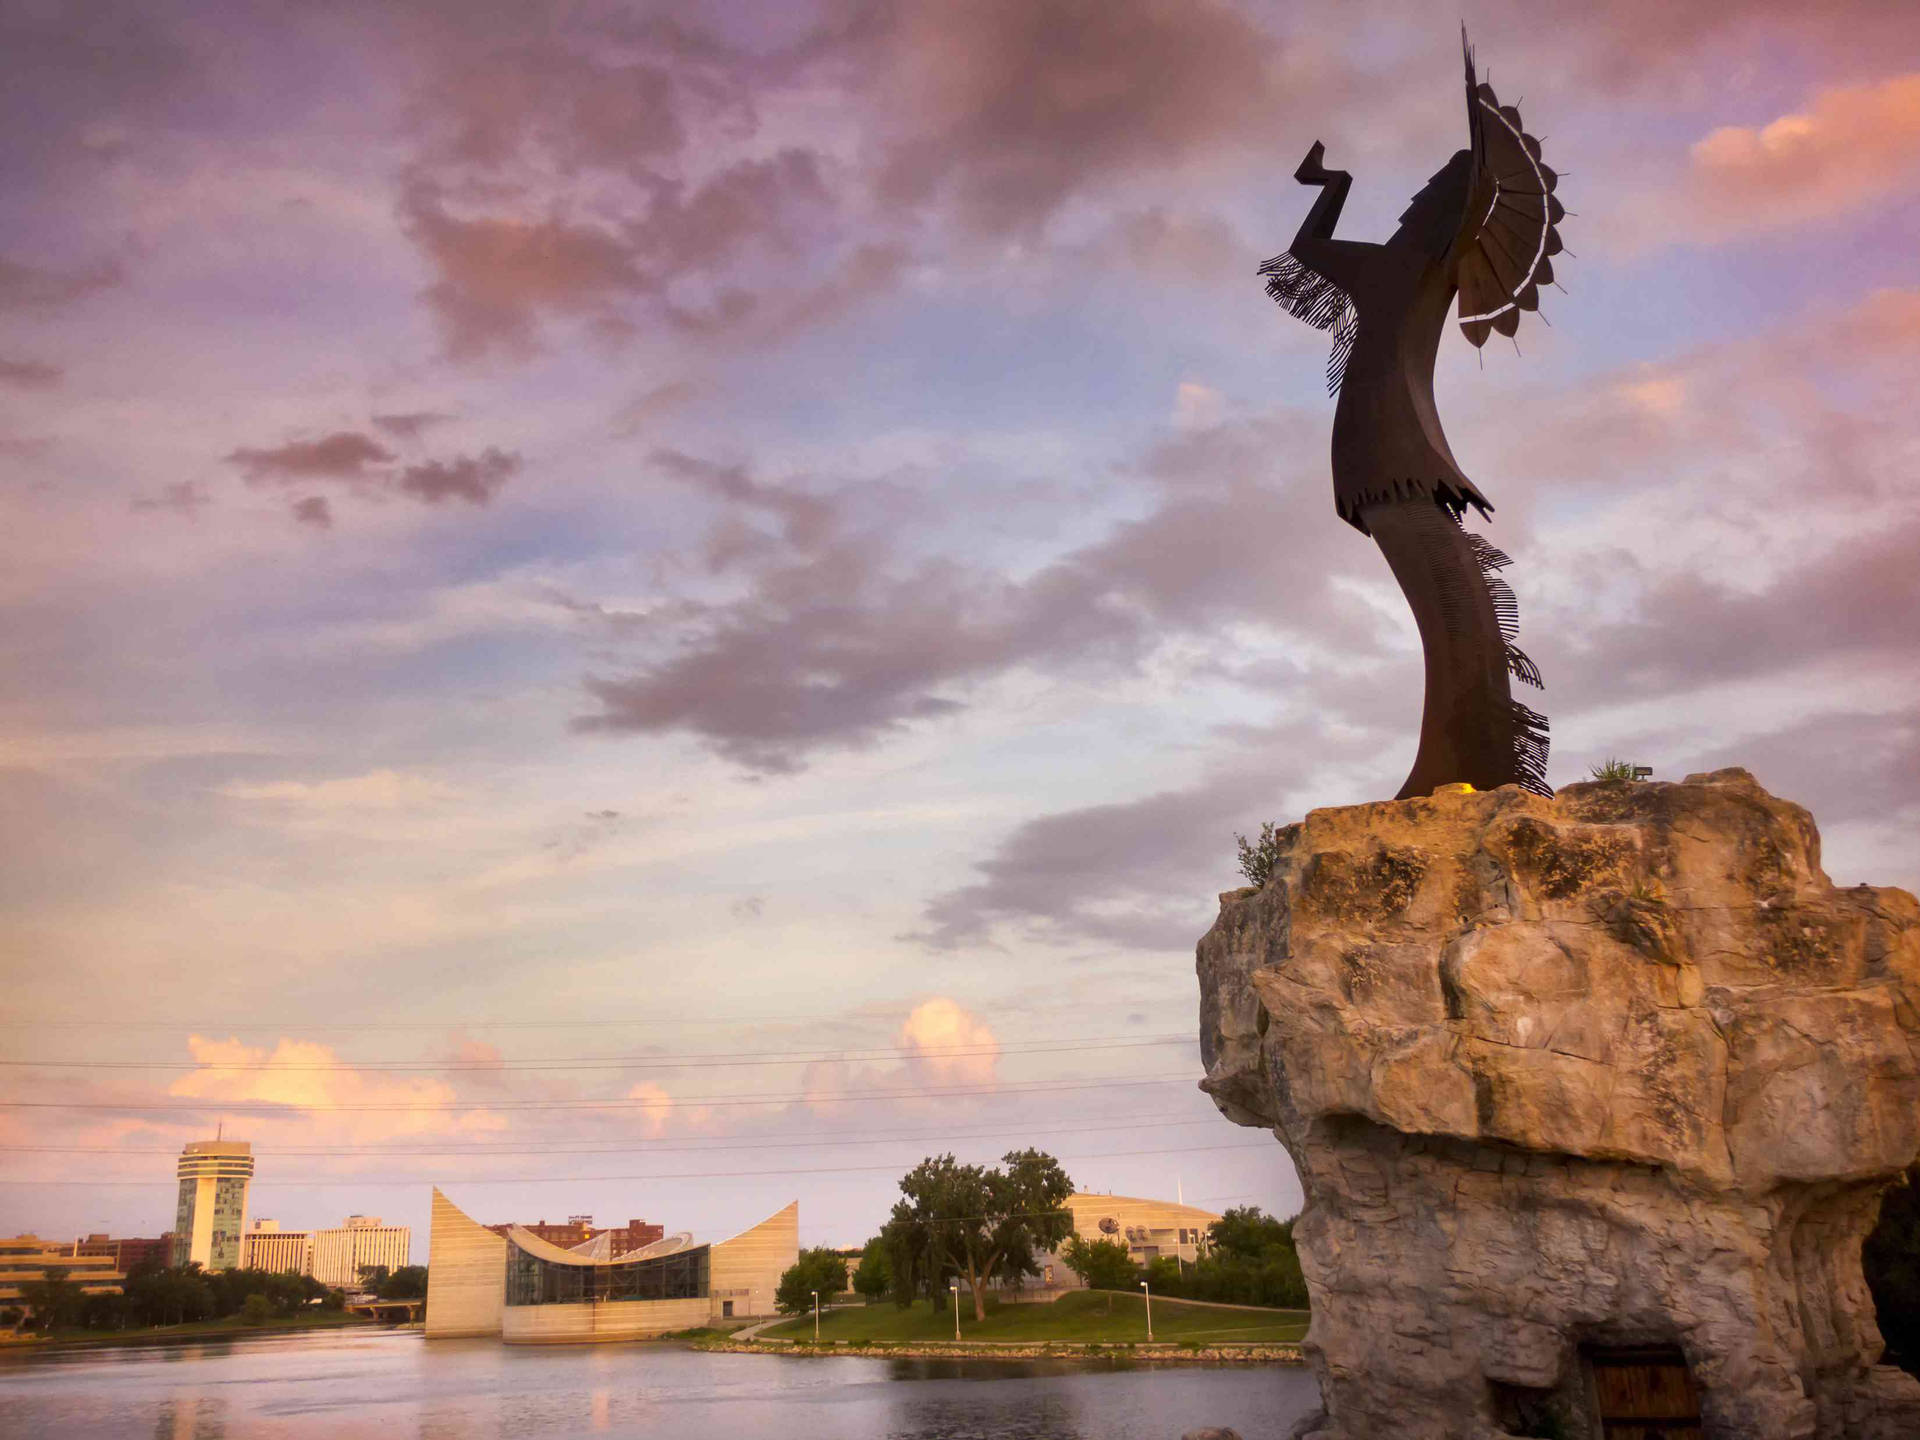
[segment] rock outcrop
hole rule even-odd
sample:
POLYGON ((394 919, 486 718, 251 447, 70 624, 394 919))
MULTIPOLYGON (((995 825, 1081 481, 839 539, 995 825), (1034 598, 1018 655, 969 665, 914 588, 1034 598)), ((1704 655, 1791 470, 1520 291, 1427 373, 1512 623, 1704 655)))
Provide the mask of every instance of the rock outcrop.
POLYGON ((1807 811, 1769 795, 1743 770, 1723 770, 1681 782, 1573 784, 1549 800, 1512 788, 1316 811, 1283 831, 1275 871, 1264 887, 1229 892, 1198 953, 1207 1090, 1232 1120, 1274 1130, 1299 1169, 1306 1204, 1295 1233, 1314 1303, 1306 1351, 1320 1378, 1324 1410, 1294 1432, 1327 1440, 1599 1433, 1614 1366, 1647 1365, 1633 1383, 1694 1397, 1710 1438, 1920 1436, 1920 1382, 1878 1363, 1883 1347, 1859 1259, 1885 1187, 1920 1151, 1920 903, 1898 889, 1835 889, 1820 868, 1818 833, 1807 811))

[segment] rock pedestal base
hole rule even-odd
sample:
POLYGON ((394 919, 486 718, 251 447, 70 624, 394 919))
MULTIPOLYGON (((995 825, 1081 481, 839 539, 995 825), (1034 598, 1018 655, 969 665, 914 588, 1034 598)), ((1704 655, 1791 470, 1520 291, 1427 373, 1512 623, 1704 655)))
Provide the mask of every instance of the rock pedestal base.
POLYGON ((1884 1189, 1920 1152, 1920 905, 1897 889, 1835 889, 1821 870, 1813 820, 1732 769, 1673 783, 1572 785, 1550 800, 1514 788, 1318 811, 1283 832, 1275 873, 1264 887, 1231 892, 1199 949, 1205 1086, 1232 1120, 1273 1130, 1295 1159, 1306 1198, 1296 1234, 1314 1305, 1306 1349, 1320 1379, 1324 1410, 1295 1432, 1319 1440, 1478 1440, 1507 1435, 1600 1436, 1607 1418, 1698 1413, 1700 1435, 1748 1440, 1920 1437, 1920 1382, 1878 1363, 1883 1347, 1859 1259, 1884 1189))

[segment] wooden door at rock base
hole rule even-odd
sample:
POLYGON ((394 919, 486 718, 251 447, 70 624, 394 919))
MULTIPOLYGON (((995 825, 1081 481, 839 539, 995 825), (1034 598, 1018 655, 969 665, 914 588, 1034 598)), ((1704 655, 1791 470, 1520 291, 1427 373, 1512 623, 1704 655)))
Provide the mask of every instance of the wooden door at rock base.
POLYGON ((1683 1355, 1674 1348, 1590 1350, 1587 1357, 1593 1379, 1593 1391, 1604 1440, 1704 1440, 1698 1394, 1683 1355))

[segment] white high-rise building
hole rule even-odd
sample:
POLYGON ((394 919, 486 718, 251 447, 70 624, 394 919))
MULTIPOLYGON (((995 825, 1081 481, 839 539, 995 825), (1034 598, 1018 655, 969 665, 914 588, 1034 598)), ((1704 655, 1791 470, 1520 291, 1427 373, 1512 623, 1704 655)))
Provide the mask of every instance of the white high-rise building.
POLYGON ((308 1275, 312 1273, 313 1259, 312 1232, 282 1230, 275 1220, 257 1219, 243 1238, 241 1268, 308 1275))
POLYGON ((351 1215, 341 1227, 312 1232, 312 1274, 323 1283, 344 1288, 360 1286, 363 1270, 384 1265, 390 1272, 410 1264, 410 1227, 405 1225, 385 1226, 379 1217, 351 1215))

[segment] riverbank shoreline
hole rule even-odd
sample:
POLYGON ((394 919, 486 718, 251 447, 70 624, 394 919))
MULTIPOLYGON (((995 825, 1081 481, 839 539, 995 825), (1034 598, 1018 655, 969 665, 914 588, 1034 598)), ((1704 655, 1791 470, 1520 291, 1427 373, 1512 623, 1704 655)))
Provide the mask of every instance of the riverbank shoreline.
POLYGON ((877 1358, 1008 1360, 1081 1360, 1116 1361, 1131 1364, 1233 1364, 1302 1366, 1305 1362, 1299 1343, 1255 1342, 1242 1345, 1171 1342, 1110 1343, 1088 1342, 904 1342, 894 1343, 812 1342, 781 1340, 714 1340, 691 1341, 691 1349, 715 1353, 769 1354, 815 1358, 846 1357, 877 1358))
POLYGON ((253 1325, 221 1322, 196 1322, 178 1326, 148 1327, 137 1330, 79 1334, 65 1333, 49 1338, 21 1338, 0 1342, 0 1356, 114 1348, 198 1343, 202 1341, 287 1336, 356 1329, 381 1330, 420 1329, 418 1323, 412 1326, 388 1325, 365 1317, 348 1315, 343 1318, 305 1319, 253 1325))

